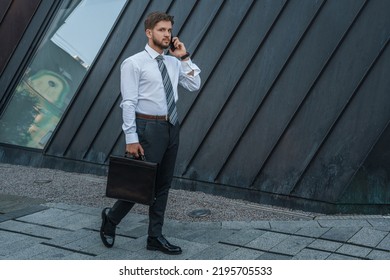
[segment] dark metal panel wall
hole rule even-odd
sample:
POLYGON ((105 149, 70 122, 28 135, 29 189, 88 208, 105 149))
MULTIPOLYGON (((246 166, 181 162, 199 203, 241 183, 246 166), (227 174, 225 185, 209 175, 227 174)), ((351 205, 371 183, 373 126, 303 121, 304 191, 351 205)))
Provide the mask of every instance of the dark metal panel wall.
MULTIPOLYGON (((351 92, 351 96, 347 100, 342 112, 334 122, 332 129, 327 136, 318 153, 315 160, 309 166, 306 172, 308 174, 319 174, 316 176, 304 176, 297 188, 296 194, 301 195, 305 195, 310 194, 310 198, 332 201, 338 201, 340 196, 351 179, 375 144, 390 119, 390 82, 385 82, 390 72, 390 47, 389 49, 388 39, 386 44, 367 66, 351 92)), ((389 189, 385 187, 379 193, 377 189, 372 189, 373 193, 389 196, 389 189)), ((390 200, 388 199, 381 202, 390 204, 390 200)), ((385 153, 388 148, 381 151, 385 153)), ((386 166, 389 172, 390 166, 386 166)), ((350 192, 355 192, 352 188, 350 192)))
POLYGON ((12 0, 4 0, 0 2, 0 24, 2 23, 7 13, 8 12, 12 2, 12 0))
POLYGON ((181 142, 175 174, 175 186, 201 190, 258 201, 300 207, 313 206, 316 211, 365 211, 354 207, 358 205, 390 205, 389 182, 389 123, 390 117, 389 72, 390 2, 386 0, 212 0, 166 0, 160 1, 135 0, 127 2, 117 23, 62 120, 48 146, 39 160, 63 169, 87 172, 95 172, 105 168, 110 154, 124 154, 124 137, 121 130, 120 90, 119 79, 121 62, 127 57, 143 49, 146 42, 143 25, 145 15, 154 10, 167 11, 175 16, 174 32, 185 42, 194 60, 201 68, 202 88, 197 94, 180 89, 178 108, 182 126, 181 142))
MULTIPOLYGON (((317 115, 322 117, 317 119, 316 124, 311 126, 306 125, 305 129, 313 132, 310 149, 314 146, 316 150, 310 157, 304 167, 300 170, 303 174, 301 181, 296 186, 295 193, 308 194, 313 198, 325 200, 334 200, 338 197, 339 193, 348 182, 353 174, 360 165, 369 148, 374 145, 379 133, 373 130, 371 135, 360 134, 367 126, 375 128, 374 118, 369 111, 377 106, 375 102, 381 103, 389 109, 388 94, 385 90, 389 83, 385 79, 381 80, 381 86, 370 83, 371 99, 370 103, 356 103, 354 99, 359 99, 362 94, 361 89, 367 82, 367 75, 376 75, 386 70, 386 64, 378 64, 384 67, 375 68, 375 64, 383 59, 382 53, 388 43, 390 35, 390 18, 386 16, 386 1, 369 1, 352 28, 321 79, 300 112, 302 116, 310 119, 317 115), (363 110, 358 111, 360 115, 348 116, 347 111, 354 110, 354 106, 369 106, 369 110, 363 110), (345 131, 338 129, 343 122, 349 122, 351 126, 344 126, 345 131), (354 150, 352 139, 361 144, 354 150), (332 192, 325 191, 332 187, 332 192), (378 99, 373 98, 374 93, 378 99), (312 110, 316 106, 316 110, 312 110)), ((385 122, 389 120, 388 112, 380 114, 378 110, 378 118, 385 122)), ((386 125, 382 124, 381 130, 386 125)))
MULTIPOLYGON (((221 123, 227 130, 222 134, 218 134, 215 142, 204 146, 205 154, 214 153, 213 158, 222 164, 213 169, 212 179, 224 184, 247 187, 250 183, 260 160, 255 154, 260 149, 259 142, 262 147, 271 135, 260 129, 251 130, 250 126, 268 94, 269 90, 283 67, 309 22, 320 6, 322 1, 303 1, 295 2, 291 1, 286 4, 279 2, 273 13, 273 17, 269 23, 274 23, 267 31, 265 40, 261 42, 255 54, 250 54, 249 64, 246 69, 245 75, 241 76, 237 73, 240 78, 231 98, 225 107, 222 112, 223 115, 214 126, 213 131, 221 123), (252 132, 256 135, 249 136, 255 143, 242 144, 244 137, 252 132), (290 17, 297 14, 304 15, 294 18, 294 25, 286 30, 290 17), (225 109, 234 109, 229 112, 225 109), (225 137, 227 132, 230 137, 225 137), (231 117, 223 117, 227 114, 231 117)), ((203 134, 201 129, 216 118, 216 114, 204 119, 194 116, 193 123, 184 123, 188 128, 187 133, 183 132, 183 139, 185 135, 189 136, 185 143, 189 142, 189 148, 197 144, 190 139, 197 139, 197 133, 203 134), (196 132, 191 134, 189 130, 196 132)), ((207 94, 217 94, 223 99, 223 92, 231 89, 223 87, 228 83, 220 83, 219 87, 206 91, 201 97, 202 103, 198 102, 195 106, 198 110, 199 115, 208 102, 207 94)), ((262 5, 258 5, 250 11, 257 15, 261 14, 262 5)), ((184 175, 197 179, 196 171, 191 171, 184 175)), ((218 79, 224 79, 222 74, 218 79)), ((203 154, 196 152, 195 156, 203 154)), ((182 131, 187 131, 185 126, 182 131)), ((203 173, 208 171, 203 168, 203 173)), ((267 124, 266 121, 260 124, 267 124)))
POLYGON ((1 40, 0 47, 0 76, 9 59, 19 42, 24 32, 36 10, 41 1, 42 0, 2 0, 0 3, 0 36, 1 40))
MULTIPOLYGON (((358 170, 348 186, 344 189, 344 193, 340 200, 344 203, 351 205, 383 204, 384 203, 389 204, 390 198, 390 177, 389 173, 390 163, 390 151, 388 147, 390 142, 390 120, 387 124, 386 129, 380 135, 379 140, 367 156, 367 158, 362 166, 358 170)), ((387 92, 390 91, 389 85, 387 85, 387 92)), ((378 75, 378 79, 382 76, 378 75)))
MULTIPOLYGON (((340 47, 344 42, 352 24, 364 7, 364 1, 344 1, 345 5, 340 5, 335 1, 331 1, 326 4, 291 60, 280 80, 275 86, 273 90, 275 94, 279 93, 281 103, 286 104, 283 110, 289 112, 289 116, 281 126, 283 128, 269 153, 266 161, 258 173, 255 183, 265 191, 275 190, 281 193, 289 194, 301 176, 311 157, 316 153, 319 141, 328 128, 326 125, 320 126, 325 117, 320 110, 325 110, 325 114, 330 112, 327 107, 321 108, 327 104, 333 107, 331 103, 337 100, 331 100, 328 92, 319 85, 325 75, 334 71, 328 69, 340 47), (320 98, 324 99, 323 104, 316 101, 320 98)), ((335 88, 335 84, 331 82, 330 87, 335 88)), ((329 82, 325 78, 324 85, 329 82)))
MULTIPOLYGON (((232 1, 218 1, 214 7, 210 9, 213 13, 205 17, 205 15, 201 16, 204 12, 199 9, 199 15, 202 19, 200 25, 198 19, 197 23, 193 20, 194 27, 198 26, 196 31, 186 27, 183 31, 183 38, 184 42, 188 41, 190 46, 195 44, 194 41, 199 45, 194 53, 194 57, 202 62, 202 80, 204 92, 209 79, 211 79, 224 51, 230 47, 230 43, 235 30, 240 24, 246 12, 250 7, 252 1, 242 1, 239 3, 232 1), (192 39, 190 34, 196 34, 192 39), (185 37, 184 34, 189 34, 185 37), (199 44, 200 39, 201 43, 199 44)), ((180 100, 180 112, 182 126, 184 127, 185 118, 193 109, 194 103, 196 103, 199 95, 183 91, 182 98, 180 100)), ((210 102, 216 101, 212 94, 209 94, 210 102)), ((204 114, 212 113, 205 108, 204 114)), ((205 10, 208 8, 204 6, 203 9, 205 10)), ((223 98, 219 98, 218 103, 223 98)), ((206 115, 202 118, 207 119, 206 115)))
MULTIPOLYGON (((376 112, 376 118, 369 118, 366 111, 357 109, 370 103, 368 99, 355 98, 360 101, 351 102, 358 93, 357 87, 367 83, 367 87, 374 86, 365 79, 375 63, 386 59, 382 55, 390 35, 390 22, 386 14, 389 9, 389 3, 385 1, 291 1, 274 3, 273 8, 279 5, 280 12, 274 14, 275 21, 270 26, 264 42, 260 44, 248 67, 241 69, 252 46, 252 32, 245 32, 246 40, 240 41, 241 30, 237 31, 230 48, 236 55, 231 55, 214 67, 200 94, 192 104, 183 124, 182 142, 176 174, 183 184, 196 189, 196 184, 211 183, 216 190, 222 185, 260 191, 264 194, 285 195, 292 199, 296 197, 332 203, 343 202, 340 197, 371 148, 378 139, 378 133, 389 120, 388 107, 381 111, 373 109, 375 104, 369 107, 376 112), (245 54, 234 48, 236 43, 245 42, 245 54), (346 163, 349 169, 347 173, 340 171, 346 163), (343 158, 342 162, 333 162, 332 157, 343 158), (360 115, 347 114, 354 108, 360 115), (341 129, 335 128, 343 122, 348 123, 341 129), (341 151, 348 148, 346 156, 341 151), (351 138, 355 141, 352 148, 351 138), (365 137, 368 132, 371 137, 365 137)), ((384 79, 378 81, 383 87, 371 87, 377 94, 382 103, 388 105, 386 83, 384 79)), ((249 9, 261 18, 262 8, 258 1, 249 9)), ((388 197, 386 188, 382 188, 377 196, 388 197)), ((382 65, 375 69, 382 73, 386 65, 382 65)), ((244 22, 250 22, 249 12, 244 22)))
MULTIPOLYGON (((261 79, 260 69, 257 65, 256 57, 285 6, 285 1, 274 1, 274 5, 269 5, 264 7, 264 3, 256 0, 254 4, 248 11, 244 20, 236 30, 232 40, 210 78, 203 82, 202 92, 198 96, 192 110, 183 124, 182 143, 183 147, 179 155, 177 175, 214 182, 219 170, 226 160, 236 141, 242 133, 245 123, 257 106, 256 99, 261 97, 258 89, 251 85, 261 79), (220 100, 215 103, 208 100, 210 96, 220 100), (254 73, 254 78, 249 79, 249 72, 254 73), (207 113, 203 108, 207 108, 211 111, 207 113), (207 117, 203 118, 204 113, 207 117)), ((208 44, 212 47, 215 44, 208 44)))
POLYGON ((184 104, 191 108, 183 113, 181 141, 184 147, 178 157, 178 167, 176 171, 179 176, 185 173, 185 169, 191 159, 202 142, 215 117, 216 117, 231 93, 235 80, 235 76, 239 77, 242 72, 243 63, 238 63, 237 58, 243 62, 247 58, 247 53, 242 51, 246 38, 237 38, 238 32, 247 16, 254 6, 252 1, 234 2, 232 6, 226 4, 220 8, 220 11, 213 24, 207 33, 199 49, 199 60, 208 62, 202 65, 202 90, 200 95, 190 93, 184 95, 179 105, 184 104), (234 61, 226 60, 226 55, 233 54, 234 61), (226 24, 226 18, 229 18, 229 28, 225 28, 226 24))

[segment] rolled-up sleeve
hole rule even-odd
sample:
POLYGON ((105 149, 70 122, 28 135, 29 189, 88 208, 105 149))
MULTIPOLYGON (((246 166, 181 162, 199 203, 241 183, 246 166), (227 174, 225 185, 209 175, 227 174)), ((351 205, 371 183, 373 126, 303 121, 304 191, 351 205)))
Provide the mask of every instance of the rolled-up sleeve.
POLYGON ((201 71, 198 66, 190 59, 186 61, 181 61, 181 70, 179 80, 180 85, 190 91, 194 91, 199 89, 201 84, 200 73, 201 71))
POLYGON ((121 80, 120 82, 121 86, 121 90, 122 100, 120 106, 122 110, 123 123, 122 128, 124 132, 126 144, 136 143, 139 142, 138 136, 136 132, 135 112, 138 102, 139 75, 139 67, 130 59, 126 59, 121 65, 121 80))

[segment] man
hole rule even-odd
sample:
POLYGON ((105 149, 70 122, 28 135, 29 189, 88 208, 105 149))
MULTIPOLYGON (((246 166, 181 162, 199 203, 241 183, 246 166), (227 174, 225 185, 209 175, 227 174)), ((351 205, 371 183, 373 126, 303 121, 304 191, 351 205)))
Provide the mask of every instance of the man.
MULTIPOLYGON (((148 161, 159 163, 156 186, 155 201, 149 208, 149 222, 147 244, 146 249, 151 250, 157 250, 167 254, 182 254, 181 248, 169 243, 162 234, 162 229, 169 190, 173 175, 179 141, 179 125, 177 115, 176 102, 178 98, 178 84, 191 91, 199 90, 201 82, 199 74, 200 70, 191 60, 184 44, 176 37, 172 38, 173 17, 167 14, 159 12, 155 12, 148 15, 145 21, 145 32, 148 42, 144 50, 124 60, 121 66, 121 89, 122 99, 121 106, 123 113, 123 127, 126 143, 126 152, 135 157, 145 156, 148 161), (164 51, 169 48, 169 55, 165 55, 164 51)), ((135 204, 119 200, 112 207, 103 209, 100 236, 105 246, 112 247, 115 240, 115 228, 135 204)))

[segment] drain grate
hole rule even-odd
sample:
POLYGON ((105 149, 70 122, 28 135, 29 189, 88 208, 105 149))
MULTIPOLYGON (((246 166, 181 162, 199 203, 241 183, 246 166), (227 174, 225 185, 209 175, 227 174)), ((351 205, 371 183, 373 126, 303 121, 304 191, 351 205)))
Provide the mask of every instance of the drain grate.
POLYGON ((195 218, 199 218, 209 216, 211 213, 212 212, 208 209, 195 209, 197 210, 190 211, 188 214, 188 216, 195 218))

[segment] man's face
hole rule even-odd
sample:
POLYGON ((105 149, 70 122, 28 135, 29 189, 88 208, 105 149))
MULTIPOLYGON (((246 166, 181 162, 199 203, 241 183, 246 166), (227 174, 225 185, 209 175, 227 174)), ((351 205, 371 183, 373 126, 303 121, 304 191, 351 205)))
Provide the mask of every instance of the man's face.
POLYGON ((165 49, 169 47, 171 38, 172 27, 172 23, 169 21, 159 21, 151 31, 147 30, 147 36, 151 39, 152 39, 154 45, 159 48, 161 49, 165 49))

